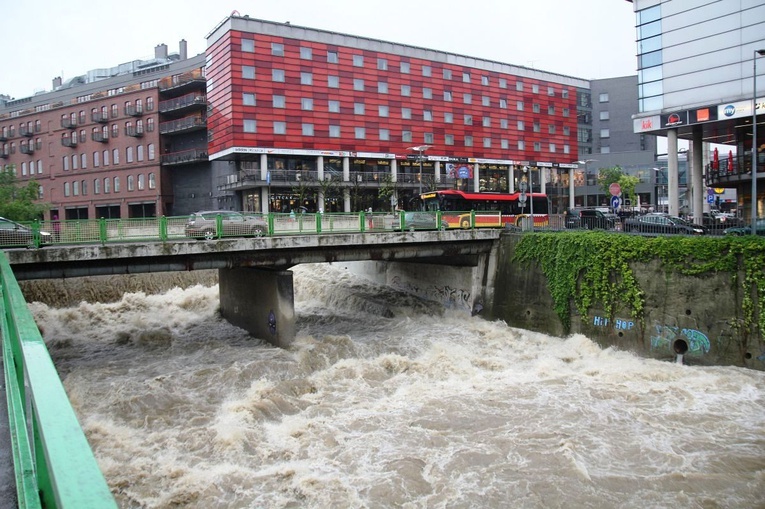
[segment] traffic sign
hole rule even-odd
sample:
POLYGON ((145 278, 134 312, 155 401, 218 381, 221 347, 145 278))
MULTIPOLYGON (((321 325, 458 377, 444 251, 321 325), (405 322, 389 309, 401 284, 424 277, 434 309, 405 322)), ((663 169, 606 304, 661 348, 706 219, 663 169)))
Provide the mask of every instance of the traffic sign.
POLYGON ((610 183, 609 190, 610 194, 615 197, 619 195, 621 192, 621 188, 619 183, 615 182, 611 184, 610 183))
POLYGON ((611 201, 610 199, 611 207, 612 209, 617 210, 620 208, 621 203, 621 199, 617 196, 612 196, 611 201))

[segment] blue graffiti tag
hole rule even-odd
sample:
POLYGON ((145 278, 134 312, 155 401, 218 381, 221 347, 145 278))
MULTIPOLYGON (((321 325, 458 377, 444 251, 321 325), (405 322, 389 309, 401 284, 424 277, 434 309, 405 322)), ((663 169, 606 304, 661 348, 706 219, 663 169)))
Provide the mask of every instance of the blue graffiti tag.
POLYGON ((711 347, 711 343, 706 335, 700 331, 693 329, 654 324, 657 336, 651 336, 651 348, 654 349, 666 347, 671 349, 677 339, 687 339, 689 352, 698 353, 708 353, 711 347))

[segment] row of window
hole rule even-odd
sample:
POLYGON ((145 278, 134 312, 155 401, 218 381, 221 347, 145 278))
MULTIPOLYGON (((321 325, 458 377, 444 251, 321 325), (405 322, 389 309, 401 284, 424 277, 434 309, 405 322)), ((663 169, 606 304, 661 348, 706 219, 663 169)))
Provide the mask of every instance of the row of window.
MULTIPOLYGON (((285 57, 285 48, 283 43, 271 42, 271 56, 285 57)), ((242 52, 255 53, 255 39, 242 39, 241 44, 242 52)), ((314 60, 313 48, 307 47, 300 47, 300 58, 304 60, 314 60)), ((335 50, 327 50, 326 55, 326 63, 339 64, 339 53, 335 50)), ((352 54, 352 62, 354 67, 365 67, 365 56, 358 54, 352 54)), ((388 59, 377 56, 376 63, 377 70, 388 71, 389 67, 388 59)), ((398 68, 402 74, 411 74, 412 70, 411 62, 401 61, 398 68)), ((473 79, 473 71, 464 69, 461 74, 461 82, 466 83, 471 83, 473 79)), ((432 66, 421 64, 420 69, 422 77, 432 77, 432 66)), ((442 73, 442 78, 449 81, 454 79, 455 72, 451 69, 443 68, 442 73)), ((490 75, 480 74, 480 83, 484 86, 491 86, 490 75)), ((508 80, 504 78, 497 78, 497 84, 499 88, 504 89, 508 88, 508 80)), ((515 84, 516 91, 524 91, 525 83, 519 79, 515 84)), ((540 92, 540 85, 531 83, 531 91, 536 94, 540 92)), ((551 86, 547 86, 547 96, 555 96, 555 89, 551 86)), ((568 90, 562 90, 562 97, 567 98, 568 90)))
MULTIPOLYGON (((112 150, 93 151, 90 159, 87 153, 76 154, 62 157, 62 169, 65 171, 81 169, 87 169, 90 162, 94 168, 102 166, 116 165, 120 165, 120 149, 116 148, 112 150)), ((152 161, 156 159, 155 144, 149 144, 144 147, 143 145, 131 146, 125 148, 125 163, 142 162, 146 160, 152 161)))
MULTIPOLYGON (((282 109, 286 108, 286 96, 279 94, 275 94, 271 96, 271 104, 273 108, 282 109)), ((257 106, 257 97, 255 93, 247 92, 242 94, 242 104, 245 106, 257 106)), ((313 111, 315 106, 315 100, 312 98, 301 98, 301 109, 307 111, 313 111)), ((340 100, 327 100, 327 111, 339 113, 341 105, 340 100)), ((365 103, 357 101, 354 105, 354 113, 359 114, 364 114, 365 103)), ((378 109, 380 117, 385 117, 389 116, 389 105, 379 105, 378 109)), ((402 118, 411 118, 411 113, 412 109, 408 107, 401 107, 402 118)), ((526 106, 524 101, 516 101, 516 111, 526 111, 526 106)), ((492 107, 490 97, 482 96, 482 106, 492 107)), ((471 94, 463 94, 463 104, 472 104, 472 98, 471 94)), ((556 109, 554 104, 548 104, 547 111, 547 115, 555 115, 556 109)), ((537 103, 532 103, 532 113, 541 113, 541 105, 537 103)), ((508 109, 508 104, 506 99, 500 99, 498 105, 500 109, 508 109)), ((570 117, 570 112, 569 108, 562 108, 562 117, 570 117)), ((451 93, 444 92, 444 101, 451 101, 451 93)), ((451 115, 451 112, 445 112, 445 121, 449 122, 447 115, 451 115)), ((425 117, 430 110, 424 110, 423 114, 425 117)))
MULTIPOLYGON (((126 179, 126 186, 128 192, 145 190, 148 182, 148 189, 156 189, 156 178, 154 172, 148 174, 128 175, 126 179)), ((98 178, 93 180, 93 195, 116 193, 121 192, 121 184, 119 176, 98 178)), ((65 197, 74 196, 88 196, 88 180, 76 180, 64 182, 63 189, 65 197)))

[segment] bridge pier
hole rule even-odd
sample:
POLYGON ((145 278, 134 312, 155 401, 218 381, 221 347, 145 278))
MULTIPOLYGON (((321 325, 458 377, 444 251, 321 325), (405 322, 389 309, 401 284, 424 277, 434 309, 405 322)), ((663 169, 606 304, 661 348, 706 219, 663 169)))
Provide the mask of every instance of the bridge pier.
POLYGON ((219 273, 219 285, 221 314, 229 322, 248 331, 251 335, 265 340, 278 347, 288 348, 295 337, 295 324, 293 272, 284 270, 267 270, 251 268, 220 268, 219 273))

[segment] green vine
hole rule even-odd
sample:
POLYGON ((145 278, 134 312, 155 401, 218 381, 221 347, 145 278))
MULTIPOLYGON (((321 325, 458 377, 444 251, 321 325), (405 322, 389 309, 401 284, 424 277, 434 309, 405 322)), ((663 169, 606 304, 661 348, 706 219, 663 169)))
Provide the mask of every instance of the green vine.
POLYGON ((603 232, 551 232, 523 236, 516 246, 514 260, 526 265, 536 262, 546 277, 556 312, 566 331, 570 331, 571 301, 584 321, 589 318, 589 309, 598 304, 611 319, 617 308, 628 309, 633 320, 643 321, 646 295, 639 286, 630 264, 659 260, 666 271, 691 276, 723 272, 731 274, 732 288, 739 284, 742 291, 742 326, 747 329, 755 325, 761 331, 765 331, 765 239, 750 237, 647 237, 628 235, 616 235, 603 232), (743 280, 739 281, 739 270, 743 275, 743 280))

